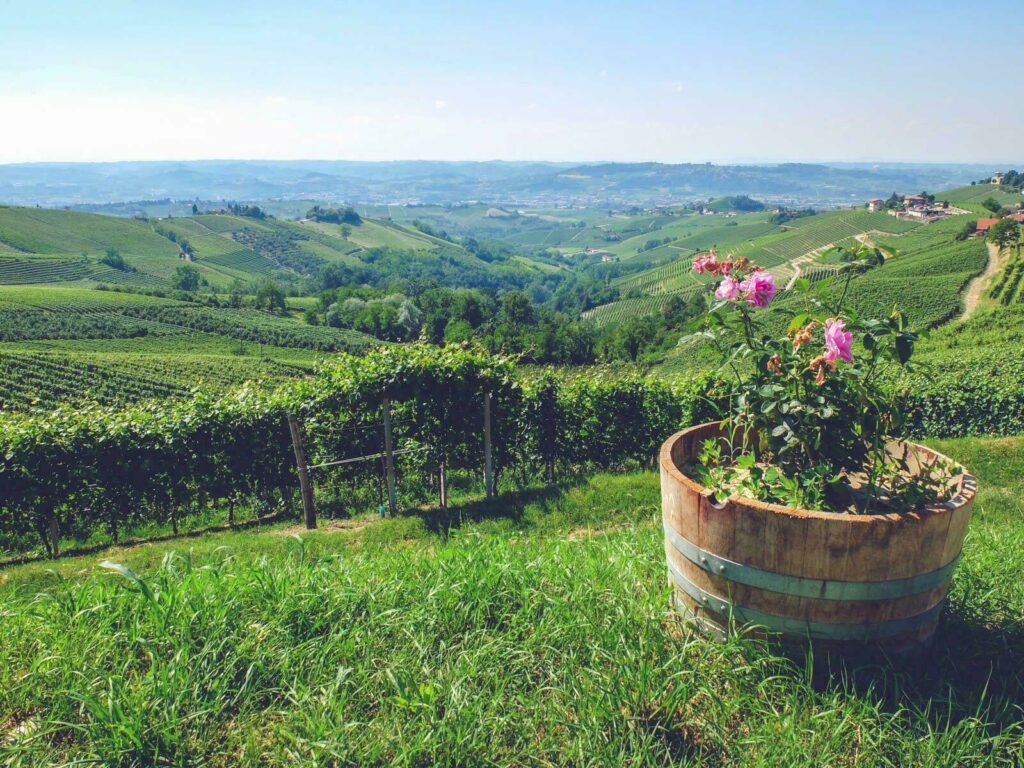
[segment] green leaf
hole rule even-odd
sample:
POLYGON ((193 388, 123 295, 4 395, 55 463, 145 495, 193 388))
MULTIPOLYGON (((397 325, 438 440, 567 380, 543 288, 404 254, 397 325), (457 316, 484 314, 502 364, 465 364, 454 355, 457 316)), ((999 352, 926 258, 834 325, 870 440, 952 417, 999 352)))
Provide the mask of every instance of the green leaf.
POLYGON ((809 318, 808 313, 801 313, 794 316, 789 323, 787 327, 787 333, 794 333, 805 325, 809 318))
POLYGON ((913 352, 913 342, 906 335, 902 334, 896 337, 895 342, 895 347, 897 358, 901 364, 905 364, 911 357, 913 352))

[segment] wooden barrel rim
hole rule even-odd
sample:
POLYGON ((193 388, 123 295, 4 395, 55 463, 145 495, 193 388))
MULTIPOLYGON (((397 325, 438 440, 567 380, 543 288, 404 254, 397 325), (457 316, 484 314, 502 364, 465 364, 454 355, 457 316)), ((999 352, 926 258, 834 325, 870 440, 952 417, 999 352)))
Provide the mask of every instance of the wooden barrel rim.
POLYGON ((663 443, 660 454, 660 464, 675 479, 691 490, 707 498, 712 506, 721 510, 731 503, 739 503, 752 508, 776 514, 796 517, 843 521, 852 524, 882 523, 917 517, 927 514, 947 514, 973 500, 977 489, 976 479, 965 470, 960 464, 937 452, 915 443, 907 443, 914 451, 924 451, 938 458, 951 462, 963 471, 957 494, 949 500, 907 513, 884 513, 862 514, 810 510, 765 502, 733 494, 725 500, 710 502, 711 492, 681 471, 672 459, 671 450, 678 441, 692 432, 719 427, 717 422, 707 422, 675 433, 663 443))

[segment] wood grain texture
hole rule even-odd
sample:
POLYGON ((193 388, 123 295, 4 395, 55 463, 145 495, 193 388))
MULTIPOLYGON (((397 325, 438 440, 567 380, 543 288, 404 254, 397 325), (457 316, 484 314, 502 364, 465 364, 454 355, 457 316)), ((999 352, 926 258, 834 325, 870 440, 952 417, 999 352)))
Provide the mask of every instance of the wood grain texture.
MULTIPOLYGON (((702 440, 720 435, 717 422, 685 429, 665 442, 660 456, 665 548, 677 603, 706 622, 705 628, 726 632, 730 616, 709 609, 719 599, 728 601, 737 616, 746 609, 779 618, 780 623, 792 627, 795 620, 805 622, 811 631, 782 633, 785 642, 805 642, 816 632, 844 631, 836 625, 859 625, 849 632, 884 637, 877 642, 892 651, 914 647, 931 640, 951 579, 940 571, 958 558, 971 513, 977 481, 964 472, 952 500, 908 514, 853 515, 791 508, 735 497, 716 503, 705 489, 679 469, 694 459, 702 440), (702 562, 701 551, 744 566, 744 580, 756 579, 759 571, 806 579, 871 585, 922 577, 921 584, 888 586, 907 593, 882 598, 838 599, 787 593, 780 588, 764 588, 730 578, 729 567, 702 562), (685 555, 670 538, 670 532, 684 540, 691 554, 685 555), (712 596, 708 604, 689 593, 712 596), (687 590, 679 587, 678 576, 687 581, 687 590)), ((921 446, 910 445, 923 461, 943 457, 921 446)), ((830 647, 843 644, 828 640, 830 647)))

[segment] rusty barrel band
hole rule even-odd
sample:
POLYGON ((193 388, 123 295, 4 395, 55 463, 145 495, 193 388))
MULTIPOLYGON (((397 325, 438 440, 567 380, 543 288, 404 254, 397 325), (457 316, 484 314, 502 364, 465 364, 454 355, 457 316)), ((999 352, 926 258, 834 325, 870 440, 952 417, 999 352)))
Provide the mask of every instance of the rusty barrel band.
MULTIPOLYGON (((922 613, 899 619, 876 623, 843 623, 821 622, 772 614, 736 604, 708 593, 690 581, 669 563, 669 577, 674 584, 693 599, 697 605, 716 614, 734 618, 741 623, 760 626, 770 631, 792 636, 801 636, 818 639, 868 642, 906 634, 935 621, 943 608, 943 600, 922 613)), ((686 613, 693 614, 688 608, 686 613)))
POLYGON ((949 579, 959 558, 959 554, 943 567, 933 571, 907 578, 881 581, 839 581, 800 577, 768 571, 726 559, 702 549, 677 533, 667 521, 663 520, 665 534, 672 547, 693 564, 709 573, 743 585, 792 596, 843 601, 866 601, 896 599, 922 593, 940 586, 949 579))

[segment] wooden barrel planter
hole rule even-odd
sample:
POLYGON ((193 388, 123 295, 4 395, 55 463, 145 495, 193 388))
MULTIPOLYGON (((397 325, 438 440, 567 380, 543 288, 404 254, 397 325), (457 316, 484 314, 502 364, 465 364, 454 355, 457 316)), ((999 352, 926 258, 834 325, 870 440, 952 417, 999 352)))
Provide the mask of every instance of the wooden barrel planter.
MULTIPOLYGON (((868 645, 895 653, 921 647, 933 638, 965 536, 976 490, 976 480, 965 472, 958 481, 957 494, 949 501, 913 513, 860 515, 804 510, 735 497, 717 503, 706 489, 680 470, 696 457, 703 440, 721 435, 718 423, 707 423, 679 432, 663 443, 660 458, 665 548, 674 604, 703 631, 723 638, 731 626, 761 628, 752 631, 780 636, 784 643, 841 650, 868 645)), ((920 459, 945 458, 922 446, 911 445, 920 459)))

